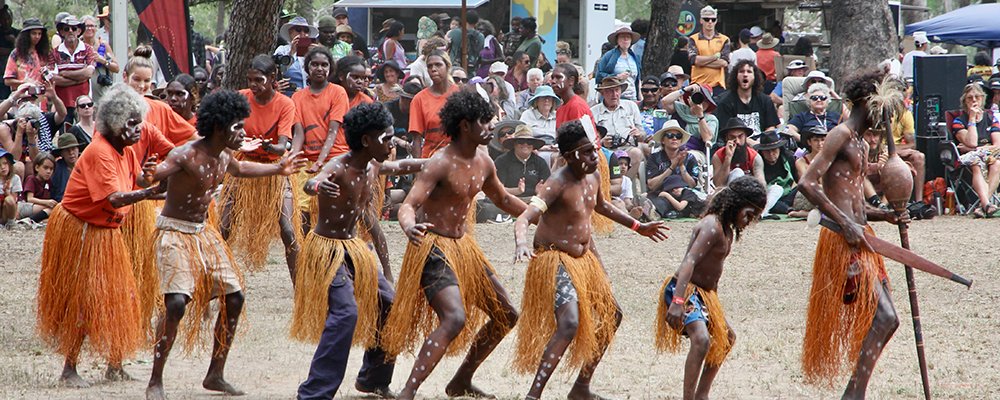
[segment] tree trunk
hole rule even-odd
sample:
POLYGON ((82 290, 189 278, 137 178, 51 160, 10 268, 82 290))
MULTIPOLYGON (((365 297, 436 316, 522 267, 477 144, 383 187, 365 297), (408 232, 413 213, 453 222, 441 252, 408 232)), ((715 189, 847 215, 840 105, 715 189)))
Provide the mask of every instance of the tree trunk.
POLYGON ((252 58, 259 54, 272 54, 275 48, 277 30, 279 29, 278 19, 284 0, 233 0, 231 11, 230 22, 226 38, 227 67, 222 86, 234 90, 247 87, 246 73, 252 58))
POLYGON ((294 12, 297 16, 301 16, 303 17, 312 24, 315 25, 314 15, 313 0, 296 0, 294 4, 294 12))
MULTIPOLYGON (((930 13, 926 11, 914 10, 904 10, 901 16, 903 26, 924 20, 930 17, 930 13)), ((912 6, 923 7, 927 7, 927 0, 904 0, 901 4, 912 6)))
MULTIPOLYGON (((225 30, 225 18, 226 8, 228 4, 228 0, 220 0, 217 4, 216 29, 215 28, 216 35, 222 34, 225 30)), ((215 41, 214 37, 209 40, 215 41)))
POLYGON ((658 76, 668 68, 674 50, 677 34, 676 29, 681 9, 682 2, 671 0, 653 0, 651 4, 651 13, 649 33, 648 32, 641 68, 645 75, 651 75, 658 76))
POLYGON ((896 55, 898 38, 891 22, 891 12, 886 2, 866 0, 839 0, 832 3, 832 7, 826 11, 837 17, 832 18, 830 30, 831 58, 830 72, 832 78, 841 83, 838 87, 842 87, 846 79, 853 73, 873 68, 881 61, 896 55))

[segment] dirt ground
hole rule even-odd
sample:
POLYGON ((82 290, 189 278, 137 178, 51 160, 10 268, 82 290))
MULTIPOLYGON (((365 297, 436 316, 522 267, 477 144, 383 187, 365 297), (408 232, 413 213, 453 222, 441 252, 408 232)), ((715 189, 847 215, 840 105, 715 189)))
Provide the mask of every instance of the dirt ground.
MULTIPOLYGON (((848 378, 841 378, 832 389, 804 385, 799 361, 814 247, 818 233, 803 222, 766 222, 752 227, 733 250, 718 291, 739 338, 712 390, 717 399, 813 399, 838 397, 848 378)), ((1000 225, 995 221, 952 217, 914 223, 910 231, 911 248, 954 271, 976 280, 973 290, 917 271, 917 282, 933 395, 937 398, 983 399, 1000 397, 998 307, 1000 303, 1000 225)), ((651 345, 657 295, 663 279, 676 271, 693 223, 671 223, 673 237, 659 245, 620 227, 610 236, 597 239, 612 278, 612 286, 625 312, 624 322, 594 379, 594 391, 610 397, 628 399, 680 399, 684 353, 657 355, 651 345)), ((82 391, 60 387, 56 379, 63 360, 44 346, 35 334, 35 300, 43 231, 0 233, 0 353, 0 398, 61 399, 141 399, 151 368, 151 350, 146 350, 124 367, 137 381, 113 384, 102 380, 104 365, 92 356, 83 357, 80 373, 95 385, 82 391)), ((248 399, 292 399, 298 384, 306 377, 314 347, 289 340, 287 331, 292 304, 291 287, 280 248, 273 246, 267 272, 247 276, 246 313, 227 368, 228 380, 247 392, 248 399)), ((895 262, 887 263, 901 325, 876 368, 868 394, 874 399, 922 398, 903 268, 895 262)), ((517 305, 520 301, 526 264, 513 264, 513 225, 481 225, 477 227, 479 241, 517 305)), ((522 398, 532 377, 515 375, 509 369, 514 338, 509 336, 479 370, 477 384, 504 399, 522 398)), ((219 397, 200 388, 208 363, 207 352, 184 357, 178 351, 166 366, 165 387, 172 399, 205 399, 219 397)), ((443 361, 419 391, 424 398, 439 398, 461 359, 453 358, 443 361)), ((405 240, 396 223, 385 223, 393 264, 398 271, 405 240)), ((546 398, 564 398, 576 374, 564 370, 549 383, 546 398)), ((352 384, 363 353, 354 349, 340 398, 358 398, 352 384)), ((414 360, 406 355, 399 358, 392 388, 399 390, 414 360)), ((880 222, 874 226, 881 237, 899 243, 896 228, 880 222)))

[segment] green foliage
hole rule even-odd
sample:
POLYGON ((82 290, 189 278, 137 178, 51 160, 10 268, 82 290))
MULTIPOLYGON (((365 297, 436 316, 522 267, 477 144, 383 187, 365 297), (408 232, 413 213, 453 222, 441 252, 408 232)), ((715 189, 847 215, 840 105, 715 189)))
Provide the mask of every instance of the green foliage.
POLYGON ((643 18, 648 19, 651 11, 650 1, 676 1, 674 0, 615 0, 616 6, 616 18, 623 21, 630 22, 636 19, 643 18))
POLYGON ((95 15, 96 8, 94 0, 8 0, 7 2, 14 15, 14 27, 20 27, 22 21, 29 18, 39 18, 54 34, 54 27, 55 23, 54 19, 56 14, 63 11, 69 12, 79 18, 85 15, 95 15))

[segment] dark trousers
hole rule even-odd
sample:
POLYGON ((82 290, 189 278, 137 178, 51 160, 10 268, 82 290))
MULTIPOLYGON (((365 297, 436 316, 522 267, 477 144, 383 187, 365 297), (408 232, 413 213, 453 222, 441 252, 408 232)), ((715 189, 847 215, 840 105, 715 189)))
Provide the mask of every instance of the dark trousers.
MULTIPOLYGON (((328 300, 328 315, 322 335, 312 361, 307 380, 300 385, 298 392, 298 399, 332 399, 338 390, 344 378, 357 318, 357 308, 349 262, 345 262, 338 271, 329 289, 328 300)), ((391 380, 394 368, 394 359, 387 359, 387 355, 383 349, 376 347, 365 351, 362 367, 358 375, 357 383, 365 388, 387 387, 391 380)), ((379 269, 379 308, 378 333, 382 329, 394 299, 394 290, 379 269)))

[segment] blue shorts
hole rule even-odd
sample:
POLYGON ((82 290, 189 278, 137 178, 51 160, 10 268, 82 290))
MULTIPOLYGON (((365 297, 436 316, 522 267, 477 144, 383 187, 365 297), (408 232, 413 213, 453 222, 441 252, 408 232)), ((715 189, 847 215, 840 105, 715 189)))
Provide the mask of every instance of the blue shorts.
MULTIPOLYGON (((688 297, 685 303, 684 320, 684 324, 685 326, 698 321, 702 321, 708 324, 708 316, 704 309, 703 302, 697 291, 694 291, 691 296, 688 297)), ((676 286, 676 278, 672 278, 666 287, 663 295, 667 305, 671 304, 676 286)))

